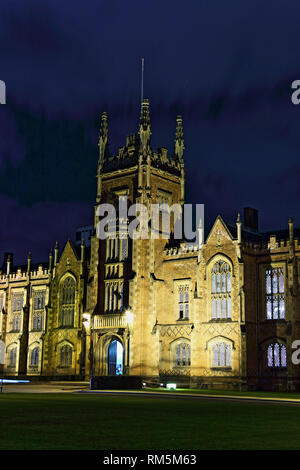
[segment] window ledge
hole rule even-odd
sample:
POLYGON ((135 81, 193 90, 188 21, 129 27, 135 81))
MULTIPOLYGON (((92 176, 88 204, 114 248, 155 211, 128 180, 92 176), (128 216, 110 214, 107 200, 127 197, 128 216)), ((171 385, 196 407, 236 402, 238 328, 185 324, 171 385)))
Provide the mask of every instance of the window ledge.
POLYGON ((209 322, 215 323, 222 322, 220 323, 224 322, 222 323, 227 322, 232 322, 232 318, 221 318, 219 319, 210 319, 209 322))
POLYGON ((211 367, 211 370, 214 371, 232 371, 232 367, 220 366, 214 366, 216 367, 211 367))
POLYGON ((285 323, 288 321, 285 319, 264 319, 264 321, 262 322, 267 323, 285 323))

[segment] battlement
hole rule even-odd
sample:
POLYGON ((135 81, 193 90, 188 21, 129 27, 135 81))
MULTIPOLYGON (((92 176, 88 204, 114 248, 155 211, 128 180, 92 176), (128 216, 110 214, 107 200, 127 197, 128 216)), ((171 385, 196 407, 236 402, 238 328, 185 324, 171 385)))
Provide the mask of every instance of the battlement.
POLYGON ((8 273, 10 274, 4 273, 0 273, 0 282, 10 282, 23 281, 30 280, 45 279, 49 278, 50 274, 50 273, 49 269, 45 269, 41 264, 38 268, 29 272, 25 271, 20 268, 19 268, 14 272, 8 273))
POLYGON ((194 255, 198 254, 199 249, 197 245, 196 244, 188 243, 181 243, 179 247, 175 247, 167 248, 164 251, 165 255, 169 257, 174 256, 179 256, 189 254, 194 254, 194 255))

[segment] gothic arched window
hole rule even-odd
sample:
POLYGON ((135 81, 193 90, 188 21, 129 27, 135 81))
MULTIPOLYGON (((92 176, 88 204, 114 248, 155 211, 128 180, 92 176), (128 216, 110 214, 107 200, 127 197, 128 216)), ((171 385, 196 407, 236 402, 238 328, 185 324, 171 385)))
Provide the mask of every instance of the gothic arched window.
POLYGON ((286 367, 287 365, 286 348, 283 344, 276 342, 274 343, 269 345, 267 349, 267 361, 268 367, 286 367))
POLYGON ((9 352, 9 365, 10 367, 14 367, 16 366, 17 352, 17 347, 13 347, 9 352))
POLYGON ((211 315, 212 319, 231 319, 231 269, 228 263, 222 261, 218 261, 213 265, 211 273, 211 315))
POLYGON ((30 361, 30 365, 33 366, 38 366, 39 362, 39 347, 35 347, 31 352, 30 361))
POLYGON ((231 349, 230 345, 223 342, 222 342, 215 344, 213 347, 213 358, 212 362, 213 367, 231 367, 231 349))
POLYGON ((42 291, 38 291, 34 292, 33 299, 33 308, 32 329, 34 330, 42 330, 43 326, 44 311, 45 305, 45 297, 46 291, 44 290, 40 290, 42 291))
POLYGON ((69 276, 63 280, 61 288, 61 326, 66 327, 70 327, 74 326, 74 322, 75 300, 75 290, 76 284, 74 278, 69 276))
POLYGON ((72 347, 69 345, 65 345, 61 347, 60 354, 60 365, 63 367, 67 367, 72 365, 72 347))
POLYGON ((190 366, 191 362, 191 356, 190 345, 187 343, 184 342, 177 344, 175 348, 175 362, 176 366, 190 366))
POLYGON ((269 268, 265 270, 266 304, 266 316, 268 320, 272 319, 276 320, 285 318, 285 308, 284 285, 284 273, 283 268, 277 267, 279 268, 269 268))
POLYGON ((178 298, 179 318, 180 320, 184 320, 182 319, 188 320, 189 318, 189 285, 180 285, 178 288, 178 298))

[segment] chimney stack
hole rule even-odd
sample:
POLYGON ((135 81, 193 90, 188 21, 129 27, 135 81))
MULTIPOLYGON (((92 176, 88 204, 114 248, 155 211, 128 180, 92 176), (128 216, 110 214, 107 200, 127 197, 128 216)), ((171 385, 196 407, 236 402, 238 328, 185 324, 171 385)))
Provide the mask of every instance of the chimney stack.
POLYGON ((244 207, 244 226, 252 231, 257 232, 258 230, 258 211, 255 209, 250 207, 246 207, 245 209, 244 207))

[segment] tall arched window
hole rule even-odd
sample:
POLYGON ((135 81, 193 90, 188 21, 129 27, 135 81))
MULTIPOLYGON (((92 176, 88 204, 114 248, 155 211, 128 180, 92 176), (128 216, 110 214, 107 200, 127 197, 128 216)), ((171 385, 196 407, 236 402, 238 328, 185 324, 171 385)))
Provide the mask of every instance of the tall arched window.
POLYGON ((66 327, 73 327, 74 325, 75 298, 75 290, 76 284, 74 278, 69 276, 63 280, 61 288, 61 326, 66 327))
POLYGON ((30 365, 33 366, 38 366, 39 362, 39 347, 35 347, 31 352, 30 361, 30 365))
POLYGON ((65 345, 61 347, 60 354, 60 365, 63 367, 67 367, 72 365, 72 347, 69 345, 65 345))
POLYGON ((231 349, 230 345, 223 342, 222 342, 215 344, 213 347, 213 367, 231 367, 231 349))
POLYGON ((284 284, 284 273, 283 268, 277 267, 279 268, 269 268, 265 270, 266 294, 266 316, 268 320, 285 319, 285 307, 284 284))
POLYGON ((44 311, 45 303, 45 296, 46 292, 45 290, 41 290, 39 291, 35 291, 33 297, 33 310, 32 325, 32 329, 35 330, 42 330, 43 326, 44 311))
POLYGON ((179 314, 179 318, 177 319, 184 320, 182 319, 188 320, 189 318, 189 285, 180 285, 178 288, 178 300, 179 314))
POLYGON ((176 366, 190 366, 191 362, 191 358, 190 345, 187 343, 184 342, 177 344, 175 348, 175 362, 176 366))
POLYGON ((268 367, 287 367, 286 348, 283 344, 276 342, 274 343, 269 345, 267 351, 267 359, 268 367))
POLYGON ((14 347, 10 349, 9 354, 9 367, 14 367, 16 366, 17 354, 17 347, 14 347))
POLYGON ((211 315, 212 319, 231 319, 231 269, 228 263, 222 261, 218 261, 213 265, 211 273, 211 315))

